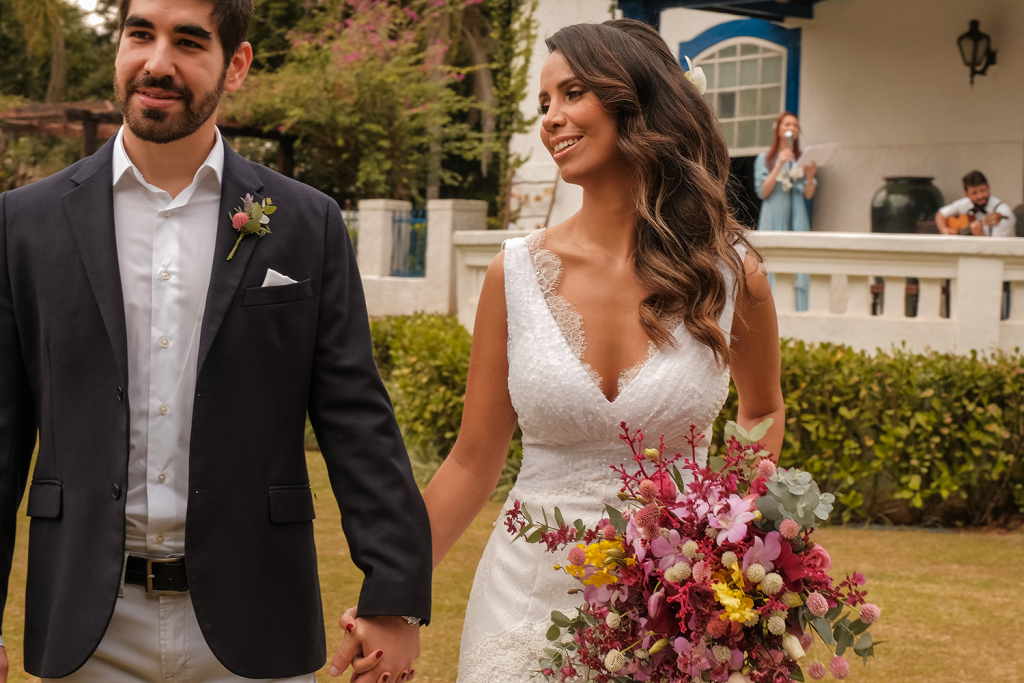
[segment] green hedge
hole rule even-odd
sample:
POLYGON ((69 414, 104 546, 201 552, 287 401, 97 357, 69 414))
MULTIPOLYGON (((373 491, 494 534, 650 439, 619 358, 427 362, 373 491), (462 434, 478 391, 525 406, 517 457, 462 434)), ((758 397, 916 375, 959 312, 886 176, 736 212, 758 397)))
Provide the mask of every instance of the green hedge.
MULTIPOLYGON (((783 392, 786 400, 787 428, 780 463, 812 471, 823 490, 835 493, 843 521, 957 525, 998 524, 1024 509, 1024 356, 917 354, 895 349, 890 353, 868 354, 837 345, 782 342, 783 392)), ((375 358, 389 390, 419 481, 426 482, 454 444, 461 421, 471 338, 453 316, 418 315, 371 320, 375 358)), ((499 487, 499 496, 512 485, 522 457, 518 430, 499 487)), ((736 416, 736 391, 731 386, 729 399, 714 427, 713 452, 720 448, 725 421, 736 416)))
MULTIPOLYGON (((843 521, 879 521, 922 524, 981 525, 1000 523, 1024 507, 1024 356, 997 354, 991 356, 911 353, 896 348, 890 353, 869 354, 833 344, 810 345, 786 340, 782 344, 783 392, 786 400, 787 430, 779 464, 799 467, 812 472, 823 489, 835 493, 843 521)), ((732 386, 727 404, 715 424, 716 445, 720 446, 725 421, 736 413, 736 391, 732 386)))

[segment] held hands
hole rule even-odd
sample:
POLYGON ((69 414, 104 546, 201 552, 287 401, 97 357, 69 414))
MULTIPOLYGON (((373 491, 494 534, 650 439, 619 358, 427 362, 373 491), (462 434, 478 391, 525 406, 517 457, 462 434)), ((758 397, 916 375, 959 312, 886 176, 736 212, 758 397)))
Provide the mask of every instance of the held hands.
POLYGON ((333 677, 339 676, 351 665, 353 669, 352 683, 407 683, 413 679, 415 672, 412 665, 420 653, 419 640, 419 626, 407 623, 403 617, 383 616, 357 618, 357 610, 354 606, 345 612, 339 623, 346 632, 342 644, 338 649, 332 661, 329 673, 333 677))

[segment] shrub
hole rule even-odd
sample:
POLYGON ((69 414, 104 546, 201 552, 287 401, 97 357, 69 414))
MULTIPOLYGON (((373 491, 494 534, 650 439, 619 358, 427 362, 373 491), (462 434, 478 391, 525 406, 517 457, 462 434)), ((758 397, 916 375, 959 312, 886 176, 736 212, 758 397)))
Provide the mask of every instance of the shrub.
MULTIPOLYGON (((989 525, 1024 507, 1024 357, 999 354, 993 356, 909 353, 901 349, 870 355, 837 345, 785 341, 782 346, 783 388, 786 403, 787 429, 779 464, 810 470, 824 490, 836 493, 843 520, 989 525)), ((724 422, 736 413, 736 392, 733 386, 726 405, 714 426, 715 446, 721 447, 724 422)))
MULTIPOLYGON (((779 463, 812 471, 823 491, 834 492, 843 521, 983 525, 998 523, 1024 506, 1024 355, 990 355, 915 354, 898 348, 889 353, 867 354, 840 345, 782 342, 782 386, 786 404, 786 433, 779 463)), ((427 482, 455 442, 461 422, 471 338, 454 316, 416 315, 371 320, 375 359, 390 393, 420 483, 427 482)), ((523 453, 517 429, 496 495, 504 495, 514 482, 523 453)), ((737 414, 736 388, 731 385, 729 398, 713 429, 712 454, 721 447, 725 422, 737 414)))

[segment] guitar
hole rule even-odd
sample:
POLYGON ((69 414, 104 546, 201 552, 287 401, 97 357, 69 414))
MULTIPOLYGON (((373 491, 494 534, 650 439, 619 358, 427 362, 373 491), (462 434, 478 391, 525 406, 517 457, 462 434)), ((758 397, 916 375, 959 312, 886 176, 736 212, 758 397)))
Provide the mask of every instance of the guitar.
POLYGON ((947 218, 947 226, 949 230, 957 234, 963 234, 970 235, 971 233, 969 225, 973 217, 971 214, 961 214, 947 218))

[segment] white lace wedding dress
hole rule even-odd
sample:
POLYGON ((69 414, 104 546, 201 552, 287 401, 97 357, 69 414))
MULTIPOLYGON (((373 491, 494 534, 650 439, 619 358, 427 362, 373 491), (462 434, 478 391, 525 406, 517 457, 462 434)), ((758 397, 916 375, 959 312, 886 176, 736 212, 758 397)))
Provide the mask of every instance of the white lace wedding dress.
MULTIPOLYGON (((523 467, 479 564, 467 610, 462 639, 458 683, 521 683, 530 679, 546 641, 552 609, 571 614, 583 599, 566 593, 578 583, 552 567, 565 559, 523 539, 513 542, 503 523, 505 511, 518 499, 534 513, 559 507, 568 522, 581 517, 589 526, 599 519, 606 504, 617 504, 618 479, 608 466, 629 460, 629 447, 618 438, 622 420, 632 429, 642 428, 652 447, 663 433, 673 452, 689 450, 684 439, 692 423, 710 437, 710 427, 727 397, 729 376, 707 348, 692 338, 681 324, 675 327, 676 348, 652 349, 646 361, 621 373, 616 400, 609 401, 600 388, 600 378, 583 360, 586 345, 582 317, 556 292, 562 269, 558 257, 543 248, 544 231, 507 241, 504 250, 505 290, 508 315, 509 390, 523 433, 523 467)), ((728 336, 733 318, 732 296, 718 322, 728 336)), ((706 448, 697 457, 706 459, 706 448)))

